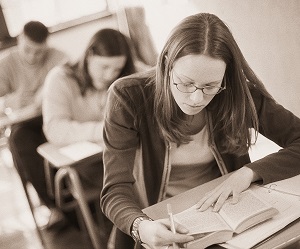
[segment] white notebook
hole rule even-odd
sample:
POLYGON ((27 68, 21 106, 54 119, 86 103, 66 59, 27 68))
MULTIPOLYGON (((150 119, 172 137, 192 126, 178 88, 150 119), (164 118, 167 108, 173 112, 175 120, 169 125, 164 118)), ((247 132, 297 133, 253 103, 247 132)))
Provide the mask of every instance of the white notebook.
POLYGON ((244 232, 236 236, 222 245, 223 247, 233 249, 249 249, 278 231, 282 229, 292 222, 300 217, 300 175, 280 181, 275 182, 264 186, 260 186, 254 185, 250 188, 256 193, 260 195, 266 201, 273 205, 279 212, 278 214, 271 219, 244 232))

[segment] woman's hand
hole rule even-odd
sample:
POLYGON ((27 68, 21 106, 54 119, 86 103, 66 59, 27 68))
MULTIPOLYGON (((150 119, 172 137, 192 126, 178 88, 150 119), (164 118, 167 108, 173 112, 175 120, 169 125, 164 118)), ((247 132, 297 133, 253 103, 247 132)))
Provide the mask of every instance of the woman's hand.
POLYGON ((195 239, 191 236, 187 235, 188 231, 185 227, 175 222, 176 235, 171 232, 169 219, 159 219, 161 220, 151 221, 145 220, 140 223, 139 228, 139 232, 140 238, 145 247, 151 249, 165 249, 169 245, 171 245, 169 248, 172 248, 172 244, 174 242, 179 244, 183 244, 195 239))
POLYGON ((231 194, 232 196, 232 204, 238 203, 238 198, 240 193, 245 190, 250 186, 252 182, 258 180, 258 176, 248 167, 243 167, 236 171, 230 176, 221 184, 213 190, 211 191, 197 203, 196 207, 201 211, 205 211, 208 207, 213 206, 213 211, 218 212, 224 203, 231 194))

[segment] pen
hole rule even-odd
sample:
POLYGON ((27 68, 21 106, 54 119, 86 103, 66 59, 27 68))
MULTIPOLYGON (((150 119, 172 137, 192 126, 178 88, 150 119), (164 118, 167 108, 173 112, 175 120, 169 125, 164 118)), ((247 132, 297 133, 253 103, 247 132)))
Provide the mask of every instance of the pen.
MULTIPOLYGON (((174 221, 173 215, 172 211, 171 204, 167 204, 167 211, 169 216, 171 228, 171 230, 175 235, 176 233, 176 231, 174 221)), ((179 249, 178 245, 174 242, 173 243, 173 248, 175 249, 179 249)))

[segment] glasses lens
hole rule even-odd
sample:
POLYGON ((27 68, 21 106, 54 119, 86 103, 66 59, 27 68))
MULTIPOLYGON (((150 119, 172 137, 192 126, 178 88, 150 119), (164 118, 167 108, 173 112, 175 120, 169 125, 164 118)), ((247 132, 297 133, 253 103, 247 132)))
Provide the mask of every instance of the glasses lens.
POLYGON ((193 93, 196 89, 196 87, 192 84, 176 84, 178 90, 185 93, 193 93))
POLYGON ((205 87, 207 88, 203 88, 204 95, 205 94, 210 95, 214 95, 219 93, 220 92, 222 88, 218 87, 205 87))

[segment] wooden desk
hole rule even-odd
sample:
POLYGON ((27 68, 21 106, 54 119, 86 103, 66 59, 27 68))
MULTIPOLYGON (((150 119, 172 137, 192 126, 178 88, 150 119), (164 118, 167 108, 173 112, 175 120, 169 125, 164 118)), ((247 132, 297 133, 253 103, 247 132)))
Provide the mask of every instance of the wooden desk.
MULTIPOLYGON (((143 212, 153 219, 159 219, 168 217, 167 210, 167 203, 170 203, 174 214, 178 213, 195 204, 199 199, 205 195, 205 193, 211 190, 216 186, 226 179, 229 176, 227 175, 221 177, 202 185, 188 191, 166 200, 144 209, 143 212)), ((290 245, 300 240, 300 223, 299 219, 289 226, 276 234, 277 235, 266 241, 259 246, 253 248, 257 249, 273 249, 286 248, 290 245)), ((208 248, 222 248, 221 246, 215 245, 208 248)))
MULTIPOLYGON (((75 160, 61 153, 60 150, 61 149, 66 146, 60 146, 49 143, 44 143, 37 148, 38 153, 51 163, 55 168, 59 168, 68 166, 79 163, 82 163, 82 161, 90 160, 92 162, 100 159, 101 161, 102 155, 102 146, 98 144, 99 148, 99 151, 81 159, 82 160, 75 160)), ((95 143, 91 143, 89 144, 93 144, 95 143)))
POLYGON ((80 160, 75 160, 61 153, 60 149, 65 146, 60 146, 49 143, 44 143, 37 148, 37 152, 45 159, 45 171, 47 183, 47 187, 48 191, 51 196, 54 196, 54 185, 52 180, 54 177, 51 168, 53 167, 57 169, 73 167, 76 167, 76 165, 84 163, 88 164, 102 160, 102 149, 103 148, 99 147, 99 153, 96 153, 86 157, 80 160))

